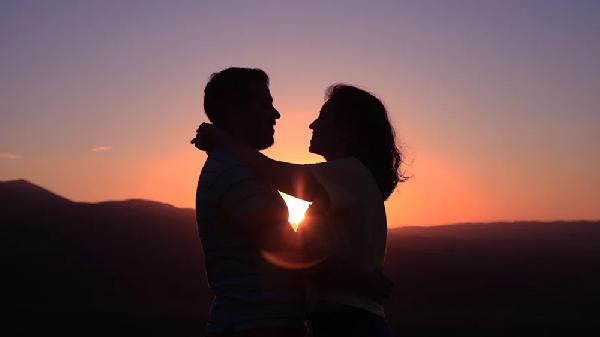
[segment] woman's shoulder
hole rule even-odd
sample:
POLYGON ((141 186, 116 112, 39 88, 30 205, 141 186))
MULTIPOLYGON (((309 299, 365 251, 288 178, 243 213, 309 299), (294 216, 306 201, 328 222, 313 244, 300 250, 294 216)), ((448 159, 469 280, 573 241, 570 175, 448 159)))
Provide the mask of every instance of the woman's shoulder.
POLYGON ((329 161, 315 164, 310 164, 309 167, 314 170, 323 171, 334 174, 334 176, 339 178, 343 178, 348 175, 357 175, 362 174, 369 173, 367 168, 356 158, 351 156, 346 156, 348 157, 344 157, 329 161))
POLYGON ((332 179, 354 185, 362 183, 369 184, 376 184, 374 179, 371 173, 365 165, 355 157, 349 156, 319 164, 315 169, 323 173, 332 179))
POLYGON ((320 182, 326 189, 331 197, 333 193, 342 193, 356 201, 363 196, 373 197, 379 194, 376 183, 371 173, 362 163, 362 162, 354 157, 345 157, 325 162, 311 165, 311 170, 320 182))

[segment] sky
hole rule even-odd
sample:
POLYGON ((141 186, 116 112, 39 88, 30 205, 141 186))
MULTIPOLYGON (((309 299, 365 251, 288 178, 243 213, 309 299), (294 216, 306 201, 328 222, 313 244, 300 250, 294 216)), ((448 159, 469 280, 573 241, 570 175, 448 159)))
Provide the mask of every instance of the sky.
POLYGON ((199 122, 207 121, 202 109, 203 89, 211 73, 233 66, 258 67, 269 73, 274 104, 282 116, 276 127, 275 145, 264 152, 272 158, 299 163, 316 163, 324 158, 308 153, 309 125, 323 105, 325 89, 333 83, 347 83, 369 90, 384 101, 404 155, 404 169, 411 179, 400 185, 386 203, 389 227, 486 221, 600 219, 600 1, 549 0, 451 1, 3 1, 0 5, 0 180, 26 179, 73 200, 90 202, 134 198, 157 200, 180 207, 194 207, 197 176, 207 156, 189 144, 199 122))

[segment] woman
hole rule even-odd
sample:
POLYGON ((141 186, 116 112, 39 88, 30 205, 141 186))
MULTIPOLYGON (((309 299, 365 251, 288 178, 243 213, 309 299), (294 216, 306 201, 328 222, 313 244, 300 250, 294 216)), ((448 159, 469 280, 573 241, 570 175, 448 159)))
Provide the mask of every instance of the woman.
MULTIPOLYGON (((258 175, 281 191, 309 201, 313 203, 307 214, 307 224, 302 225, 303 248, 307 255, 320 256, 335 256, 351 263, 356 270, 371 271, 382 267, 385 253, 387 229, 384 202, 394 190, 397 184, 407 179, 399 170, 402 160, 401 154, 396 146, 394 132, 390 124, 385 107, 380 100, 366 91, 347 85, 334 85, 327 90, 327 100, 320 111, 319 117, 309 126, 313 131, 309 151, 322 156, 326 159, 325 163, 302 165, 275 161, 242 144, 210 125, 204 124, 199 128, 197 137, 205 148, 209 144, 217 144, 229 150, 258 175)), ((309 282, 309 296, 311 304, 309 319, 314 336, 388 336, 389 331, 385 322, 383 306, 377 301, 368 296, 346 291, 324 281, 322 275, 309 282)))

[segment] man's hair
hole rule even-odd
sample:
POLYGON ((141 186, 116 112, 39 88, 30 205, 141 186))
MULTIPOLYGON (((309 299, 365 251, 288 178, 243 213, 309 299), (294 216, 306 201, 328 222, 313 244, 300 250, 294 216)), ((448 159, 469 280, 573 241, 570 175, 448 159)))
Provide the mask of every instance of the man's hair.
POLYGON ((204 91, 204 109, 208 118, 213 124, 218 125, 222 123, 220 114, 223 108, 226 104, 236 104, 244 107, 251 100, 250 85, 256 83, 269 85, 269 77, 263 70, 255 68, 247 68, 231 67, 211 75, 204 91))

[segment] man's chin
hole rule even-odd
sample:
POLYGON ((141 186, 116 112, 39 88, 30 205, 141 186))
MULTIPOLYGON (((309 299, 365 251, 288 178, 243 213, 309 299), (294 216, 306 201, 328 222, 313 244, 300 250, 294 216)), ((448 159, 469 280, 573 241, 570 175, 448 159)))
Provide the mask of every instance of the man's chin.
POLYGON ((313 154, 320 156, 325 157, 325 154, 324 156, 323 151, 321 151, 316 147, 310 143, 308 151, 313 154))

